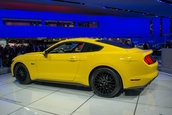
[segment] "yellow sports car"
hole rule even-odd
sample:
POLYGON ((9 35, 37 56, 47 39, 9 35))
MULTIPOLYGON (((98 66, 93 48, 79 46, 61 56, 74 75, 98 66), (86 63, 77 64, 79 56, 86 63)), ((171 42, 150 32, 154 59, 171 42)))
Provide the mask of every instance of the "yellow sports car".
POLYGON ((105 40, 92 39, 84 38, 78 38, 76 39, 71 39, 62 41, 53 45, 47 49, 43 52, 30 53, 23 55, 18 56, 14 58, 11 67, 12 75, 15 76, 18 81, 22 84, 27 84, 34 80, 39 80, 67 82, 77 83, 85 85, 90 86, 95 93, 100 96, 107 97, 113 97, 121 91, 119 90, 135 87, 145 86, 147 84, 159 74, 157 68, 158 62, 153 59, 152 55, 152 50, 143 50, 134 48, 111 41, 105 40))

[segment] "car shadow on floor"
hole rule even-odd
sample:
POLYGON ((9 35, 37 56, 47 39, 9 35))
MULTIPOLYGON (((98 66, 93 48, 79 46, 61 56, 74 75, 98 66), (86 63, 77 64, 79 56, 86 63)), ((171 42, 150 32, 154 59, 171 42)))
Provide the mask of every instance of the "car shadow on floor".
POLYGON ((125 96, 139 96, 140 94, 144 89, 145 88, 140 88, 136 89, 128 89, 124 90, 125 96))
MULTIPOLYGON (((63 88, 76 90, 85 91, 92 91, 92 90, 89 86, 85 86, 81 84, 69 83, 55 82, 39 81, 35 81, 31 84, 30 85, 34 84, 35 85, 44 86, 44 87, 46 86, 56 88, 63 88)), ((117 97, 121 95, 123 92, 125 96, 139 96, 140 94, 144 89, 145 88, 139 88, 137 89, 127 89, 123 90, 116 95, 115 97, 117 97)), ((13 82, 16 84, 19 84, 17 80, 13 82)), ((21 87, 21 85, 18 86, 21 87)))
POLYGON ((89 86, 85 86, 80 84, 68 83, 54 82, 47 82, 41 81, 37 81, 33 83, 37 85, 47 86, 61 88, 73 89, 78 90, 88 91, 92 91, 92 90, 89 86))
MULTIPOLYGON (((64 88, 77 90, 88 91, 92 91, 92 89, 90 87, 79 84, 74 84, 66 83, 62 83, 56 82, 58 83, 54 83, 46 82, 38 81, 33 84, 48 86, 53 87, 64 88)), ((137 89, 129 89, 121 91, 117 96, 121 96, 119 95, 123 93, 121 92, 124 92, 125 96, 136 96, 140 95, 140 93, 145 89, 143 88, 139 88, 137 89)))

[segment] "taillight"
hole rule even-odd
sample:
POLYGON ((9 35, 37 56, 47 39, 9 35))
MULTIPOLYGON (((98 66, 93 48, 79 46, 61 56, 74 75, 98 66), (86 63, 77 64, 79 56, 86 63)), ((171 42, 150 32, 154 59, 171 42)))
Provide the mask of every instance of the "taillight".
POLYGON ((148 65, 149 63, 149 65, 154 63, 155 61, 152 56, 149 56, 149 55, 145 57, 144 60, 148 65))

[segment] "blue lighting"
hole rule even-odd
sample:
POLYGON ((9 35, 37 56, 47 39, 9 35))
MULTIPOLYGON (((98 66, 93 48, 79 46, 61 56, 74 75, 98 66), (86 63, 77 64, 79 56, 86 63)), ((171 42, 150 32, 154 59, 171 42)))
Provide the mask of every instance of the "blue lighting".
MULTIPOLYGON (((62 13, 47 12, 33 11, 16 10, 4 9, 0 9, 0 38, 27 38, 48 37, 98 37, 105 38, 103 37, 124 38, 142 38, 145 40, 155 39, 158 41, 162 39, 160 36, 160 23, 159 18, 153 18, 153 38, 150 38, 150 18, 136 17, 121 17, 109 16, 87 15, 74 14, 62 13), (45 26, 44 21, 46 20, 68 21, 87 21, 98 22, 99 24, 97 28, 79 27, 57 27, 45 26), (41 26, 9 26, 3 25, 2 20, 3 18, 7 18, 26 19, 37 19, 42 20, 43 25, 41 26)), ((168 18, 163 20, 163 35, 165 32, 165 34, 169 33, 169 20, 168 18)))
POLYGON ((9 18, 30 19, 34 19, 49 20, 53 20, 74 21, 94 21, 99 23, 99 24, 98 28, 75 27, 71 28, 67 27, 57 27, 37 26, 6 26, 1 24, 0 31, 1 32, 0 37, 3 38, 8 38, 13 37, 11 38, 22 37, 146 37, 150 36, 150 18, 125 17, 105 16, 89 15, 69 14, 65 13, 56 13, 48 12, 28 11, 18 10, 0 9, 0 17, 5 18, 9 18))

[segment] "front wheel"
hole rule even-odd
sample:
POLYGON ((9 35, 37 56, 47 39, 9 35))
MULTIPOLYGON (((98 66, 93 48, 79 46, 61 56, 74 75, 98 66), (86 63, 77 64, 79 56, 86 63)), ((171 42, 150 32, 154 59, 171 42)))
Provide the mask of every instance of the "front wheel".
POLYGON ((107 68, 100 68, 96 69, 92 74, 91 77, 91 81, 90 81, 92 89, 94 92, 96 94, 103 97, 113 97, 117 95, 118 93, 119 95, 119 93, 122 88, 122 82, 120 77, 114 70, 107 68))
POLYGON ((28 69, 26 67, 24 64, 20 63, 21 64, 17 64, 14 70, 14 75, 18 81, 19 83, 23 84, 27 84, 31 83, 31 81, 28 69))

